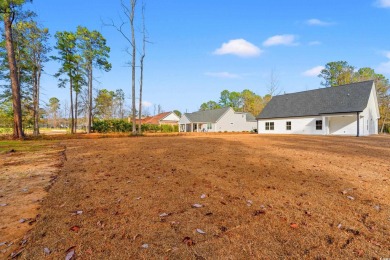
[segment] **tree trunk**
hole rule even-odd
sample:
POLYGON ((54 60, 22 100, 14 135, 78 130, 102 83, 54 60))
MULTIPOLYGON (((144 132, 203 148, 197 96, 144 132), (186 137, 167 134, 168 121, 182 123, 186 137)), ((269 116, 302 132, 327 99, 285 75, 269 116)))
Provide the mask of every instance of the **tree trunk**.
POLYGON ((74 103, 75 109, 75 113, 74 118, 75 116, 74 125, 74 132, 77 133, 77 126, 78 110, 78 93, 76 90, 75 95, 75 105, 74 103))
POLYGON ((9 14, 3 14, 4 19, 4 23, 6 46, 10 76, 12 92, 13 105, 14 123, 13 134, 14 138, 23 139, 24 137, 22 122, 21 96, 20 91, 20 87, 17 74, 17 69, 13 44, 12 33, 12 20, 9 14))
POLYGON ((381 131, 379 131, 383 134, 384 133, 384 129, 385 127, 388 114, 386 113, 384 118, 383 119, 382 126, 381 127, 381 131))
POLYGON ((33 116, 34 120, 33 133, 34 136, 38 136, 39 134, 39 96, 40 76, 40 68, 38 68, 33 70, 33 116))
POLYGON ((73 102, 73 84, 71 76, 70 79, 70 111, 69 111, 71 119, 71 124, 70 128, 71 130, 71 134, 74 134, 74 119, 73 102))
POLYGON ((143 82, 143 63, 145 55, 143 54, 140 61, 140 86, 139 103, 139 120, 138 133, 141 134, 142 134, 142 130, 141 128, 142 124, 141 120, 142 114, 142 100, 143 82))
POLYGON ((134 17, 136 2, 136 0, 131 0, 131 12, 130 21, 132 37, 132 134, 135 135, 136 133, 136 109, 135 90, 135 80, 136 60, 136 44, 135 40, 134 23, 134 17))
POLYGON ((93 78, 92 71, 92 65, 90 65, 90 67, 88 71, 88 104, 87 121, 87 133, 91 133, 92 121, 92 89, 93 91, 92 82, 93 78))

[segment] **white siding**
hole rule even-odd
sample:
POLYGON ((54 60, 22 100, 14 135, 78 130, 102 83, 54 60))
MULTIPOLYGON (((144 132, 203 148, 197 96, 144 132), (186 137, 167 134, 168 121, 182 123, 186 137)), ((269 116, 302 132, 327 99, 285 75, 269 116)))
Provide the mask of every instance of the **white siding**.
POLYGON ((162 124, 164 121, 179 121, 180 119, 176 114, 172 112, 173 113, 171 113, 161 120, 162 124))
POLYGON ((179 121, 179 124, 187 124, 191 123, 189 119, 184 115, 183 114, 179 121))
MULTIPOLYGON (((329 129, 328 134, 333 135, 356 135, 357 133, 357 114, 353 114, 348 116, 347 115, 337 116, 333 116, 328 118, 329 129)), ((361 132, 362 127, 360 121, 360 131, 361 132)))
POLYGON ((321 135, 326 134, 326 126, 324 117, 319 116, 317 117, 299 117, 293 118, 271 119, 262 119, 258 120, 258 133, 265 134, 304 134, 321 135), (316 120, 323 120, 323 125, 322 130, 316 130, 316 120), (274 122, 274 130, 266 130, 266 122, 274 122), (286 124, 287 120, 291 122, 291 130, 286 130, 286 124))
POLYGON ((215 127, 214 131, 217 132, 219 131, 224 132, 224 131, 231 132, 236 131, 234 132, 250 131, 256 128, 256 122, 247 122, 246 119, 246 114, 242 113, 235 113, 233 109, 229 109, 218 121, 215 125, 215 127))
POLYGON ((376 95, 375 84, 372 89, 371 94, 369 98, 367 107, 364 110, 361 114, 363 117, 361 122, 362 126, 361 135, 367 135, 378 134, 378 120, 380 116, 379 114, 379 110, 377 104, 377 97, 376 95))

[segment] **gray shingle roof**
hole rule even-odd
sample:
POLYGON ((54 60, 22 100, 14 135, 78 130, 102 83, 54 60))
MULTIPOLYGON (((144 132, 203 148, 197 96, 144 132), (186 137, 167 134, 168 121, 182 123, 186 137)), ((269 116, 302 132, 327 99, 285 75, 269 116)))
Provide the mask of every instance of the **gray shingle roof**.
POLYGON ((221 118, 223 114, 227 112, 230 108, 231 107, 226 107, 224 108, 211 110, 201 111, 190 113, 185 113, 184 115, 192 122, 201 122, 205 123, 208 122, 213 123, 217 122, 219 118, 221 118))
POLYGON ((250 113, 246 113, 246 121, 248 122, 252 121, 256 121, 256 118, 250 113))
POLYGON ((334 87, 325 88, 289 94, 286 94, 273 97, 264 109, 257 117, 258 119, 279 118, 313 116, 323 114, 345 113, 352 112, 361 112, 366 108, 373 84, 372 80, 334 87))

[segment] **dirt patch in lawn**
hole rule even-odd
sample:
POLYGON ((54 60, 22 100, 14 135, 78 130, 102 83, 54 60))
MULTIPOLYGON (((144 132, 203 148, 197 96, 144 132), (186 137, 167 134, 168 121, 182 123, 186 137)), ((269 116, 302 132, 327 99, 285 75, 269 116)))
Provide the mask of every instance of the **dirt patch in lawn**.
POLYGON ((0 141, 0 259, 4 259, 12 253, 16 254, 26 241, 24 237, 28 231, 32 229, 39 217, 39 210, 40 204, 58 173, 58 170, 62 163, 62 156, 64 147, 54 142, 43 141, 37 142, 0 141))
POLYGON ((86 259, 151 259, 155 258, 182 259, 210 259, 303 258, 377 258, 390 256, 390 200, 389 196, 390 168, 390 137, 355 138, 347 137, 238 135, 220 136, 200 136, 131 138, 63 141, 67 147, 67 159, 57 181, 44 201, 37 222, 22 258, 29 259, 42 259, 45 255, 55 259, 73 255, 86 259))

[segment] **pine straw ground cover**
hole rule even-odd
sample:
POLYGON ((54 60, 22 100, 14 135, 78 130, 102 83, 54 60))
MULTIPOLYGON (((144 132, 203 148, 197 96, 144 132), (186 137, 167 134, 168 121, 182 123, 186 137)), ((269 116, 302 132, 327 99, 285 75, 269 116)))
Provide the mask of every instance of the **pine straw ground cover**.
POLYGON ((271 258, 353 258, 390 257, 390 200, 389 196, 390 168, 390 137, 353 138, 349 137, 232 135, 212 136, 157 137, 86 140, 65 140, 67 158, 56 182, 43 202, 39 218, 21 257, 25 259, 62 259, 72 255, 82 259, 240 259, 271 258))
POLYGON ((27 231, 33 228, 39 215, 39 209, 41 200, 47 195, 47 191, 57 176, 63 160, 64 148, 54 141, 25 142, 15 141, 0 141, 0 259, 5 258, 18 248, 21 241, 26 241, 23 238, 27 231))

